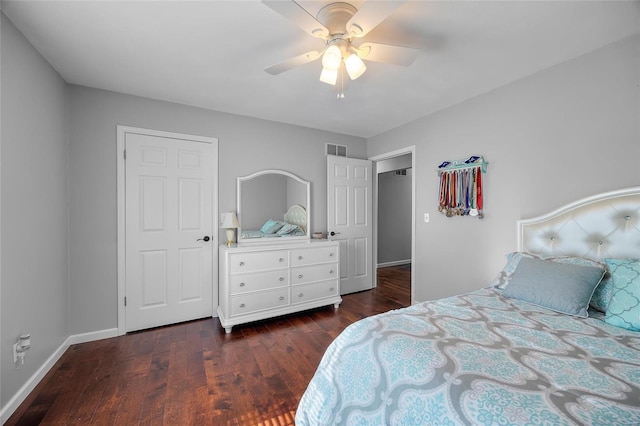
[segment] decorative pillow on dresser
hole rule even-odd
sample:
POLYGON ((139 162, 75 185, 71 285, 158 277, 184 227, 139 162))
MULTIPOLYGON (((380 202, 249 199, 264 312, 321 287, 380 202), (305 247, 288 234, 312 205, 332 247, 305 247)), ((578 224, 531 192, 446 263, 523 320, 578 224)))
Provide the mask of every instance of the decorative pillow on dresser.
POLYGON ((275 233, 278 235, 286 235, 293 234, 297 233, 300 229, 297 225, 286 223, 275 233))
POLYGON ((640 261, 629 259, 605 259, 612 275, 613 289, 606 311, 605 322, 612 325, 635 331, 640 331, 640 261))
POLYGON ((268 219, 261 228, 260 231, 265 234, 273 234, 283 227, 285 223, 283 222, 272 219, 268 219))

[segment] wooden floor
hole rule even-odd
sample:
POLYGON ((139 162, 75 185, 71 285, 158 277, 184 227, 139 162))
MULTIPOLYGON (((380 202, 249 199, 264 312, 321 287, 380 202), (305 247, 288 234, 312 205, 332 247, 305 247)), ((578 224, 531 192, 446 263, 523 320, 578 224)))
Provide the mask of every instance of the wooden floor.
POLYGON ((335 311, 333 306, 235 327, 231 334, 225 334, 216 317, 128 334, 124 336, 71 346, 42 381, 8 421, 5 425, 70 424, 131 425, 288 425, 293 424, 297 405, 327 346, 348 325, 363 317, 410 305, 410 265, 378 269, 378 287, 372 290, 344 296, 342 305, 335 311))

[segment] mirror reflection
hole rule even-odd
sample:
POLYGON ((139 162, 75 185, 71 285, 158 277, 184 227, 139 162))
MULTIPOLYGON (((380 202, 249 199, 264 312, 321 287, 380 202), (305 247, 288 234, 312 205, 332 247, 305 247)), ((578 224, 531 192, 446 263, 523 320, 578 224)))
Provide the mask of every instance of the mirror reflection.
POLYGON ((309 223, 310 183, 288 172, 276 170, 266 170, 244 177, 238 177, 237 209, 240 226, 238 233, 238 243, 290 241, 292 239, 309 239, 309 223))

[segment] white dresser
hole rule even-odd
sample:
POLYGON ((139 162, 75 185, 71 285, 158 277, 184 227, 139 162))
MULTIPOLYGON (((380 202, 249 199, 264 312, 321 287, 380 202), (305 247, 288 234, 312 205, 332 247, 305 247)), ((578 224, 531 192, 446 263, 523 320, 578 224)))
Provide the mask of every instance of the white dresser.
POLYGON ((339 283, 339 246, 337 242, 322 240, 309 240, 311 241, 271 244, 252 244, 228 247, 224 245, 220 246, 219 255, 219 305, 217 311, 222 326, 229 334, 235 325, 332 304, 337 308, 341 302, 339 283))

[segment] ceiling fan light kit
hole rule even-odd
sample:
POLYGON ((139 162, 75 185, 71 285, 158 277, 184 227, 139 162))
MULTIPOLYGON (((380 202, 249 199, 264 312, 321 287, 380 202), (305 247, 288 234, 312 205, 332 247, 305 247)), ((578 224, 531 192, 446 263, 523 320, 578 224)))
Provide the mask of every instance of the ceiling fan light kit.
POLYGON ((342 53, 339 47, 335 43, 326 49, 322 58, 322 64, 324 69, 331 70, 337 70, 339 67, 342 60, 342 53))
POLYGON ((337 80, 337 72, 344 61, 346 71, 352 81, 361 76, 366 70, 366 66, 363 61, 359 58, 357 54, 349 51, 350 45, 344 40, 339 38, 331 41, 329 46, 325 51, 322 58, 323 69, 320 75, 320 81, 331 85, 335 85, 337 80))
POLYGON ((359 10, 349 3, 343 2, 330 3, 319 10, 315 18, 295 1, 263 0, 263 3, 284 17, 292 21, 311 36, 322 39, 327 47, 322 51, 303 54, 265 69, 268 73, 275 75, 300 65, 314 61, 321 56, 323 68, 319 80, 324 83, 336 86, 338 73, 343 65, 350 79, 354 80, 363 75, 367 68, 362 59, 407 66, 411 64, 417 55, 418 49, 369 42, 358 46, 354 45, 352 41, 363 37, 402 4, 403 0, 386 2, 366 1, 359 10))
POLYGON ((327 84, 334 85, 336 84, 338 75, 338 69, 332 70, 325 68, 323 68, 321 72, 320 78, 319 78, 321 82, 323 82, 327 84))
POLYGON ((345 63, 345 67, 349 76, 351 80, 354 80, 361 76, 366 70, 366 66, 359 56, 355 53, 351 53, 344 61, 345 63))

